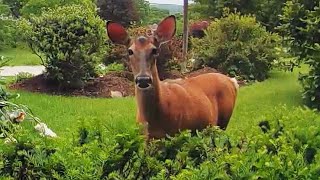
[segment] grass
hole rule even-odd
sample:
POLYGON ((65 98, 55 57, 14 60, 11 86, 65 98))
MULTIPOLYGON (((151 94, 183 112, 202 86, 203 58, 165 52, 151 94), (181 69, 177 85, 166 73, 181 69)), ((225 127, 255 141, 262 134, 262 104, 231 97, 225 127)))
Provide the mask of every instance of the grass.
POLYGON ((16 102, 26 104, 31 108, 33 112, 60 136, 71 137, 74 130, 76 128, 82 123, 90 122, 101 126, 101 124, 109 130, 114 133, 126 132, 131 127, 135 124, 135 105, 132 98, 126 98, 114 100, 110 99, 94 99, 83 97, 74 97, 52 96, 40 94, 29 93, 21 92, 21 98, 16 102))
POLYGON ((20 45, 16 48, 7 48, 0 50, 0 56, 4 56, 9 58, 10 60, 7 65, 10 66, 29 65, 40 65, 41 63, 41 61, 39 57, 32 53, 30 49, 24 45, 20 45))
POLYGON ((266 119, 266 115, 273 111, 277 108, 284 105, 288 108, 288 111, 290 111, 294 108, 302 105, 303 104, 301 96, 301 87, 298 81, 298 72, 301 71, 305 73, 306 67, 301 68, 303 69, 298 69, 294 72, 279 72, 275 71, 271 73, 271 78, 265 81, 260 83, 256 83, 252 85, 241 88, 238 96, 237 103, 236 107, 229 126, 228 127, 228 131, 232 132, 239 131, 245 131, 250 129, 253 125, 257 125, 259 121, 266 119))
MULTIPOLYGON (((16 102, 28 105, 36 115, 49 125, 59 136, 68 137, 72 137, 76 127, 86 122, 90 122, 95 123, 99 126, 103 126, 109 130, 113 134, 127 132, 132 130, 135 123, 135 103, 132 97, 121 99, 105 99, 97 98, 95 99, 83 97, 71 97, 55 96, 24 92, 18 92, 22 95, 16 102)), ((294 108, 302 105, 300 86, 297 80, 299 69, 293 73, 289 72, 279 72, 275 71, 271 74, 271 78, 263 82, 254 84, 240 89, 235 110, 227 131, 234 134, 234 133, 250 131, 250 128, 262 120, 278 106, 286 105, 289 113, 294 108)))

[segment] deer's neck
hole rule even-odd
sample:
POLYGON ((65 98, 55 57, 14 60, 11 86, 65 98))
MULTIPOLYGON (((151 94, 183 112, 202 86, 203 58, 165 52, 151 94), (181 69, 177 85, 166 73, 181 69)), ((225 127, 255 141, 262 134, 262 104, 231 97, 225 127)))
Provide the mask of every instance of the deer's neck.
POLYGON ((153 81, 153 87, 147 90, 143 90, 139 89, 136 86, 135 92, 136 90, 136 97, 138 108, 139 113, 141 118, 149 123, 151 122, 149 121, 156 121, 156 120, 159 116, 159 109, 160 103, 159 105, 160 99, 160 81, 157 70, 157 68, 154 64, 152 71, 153 81))

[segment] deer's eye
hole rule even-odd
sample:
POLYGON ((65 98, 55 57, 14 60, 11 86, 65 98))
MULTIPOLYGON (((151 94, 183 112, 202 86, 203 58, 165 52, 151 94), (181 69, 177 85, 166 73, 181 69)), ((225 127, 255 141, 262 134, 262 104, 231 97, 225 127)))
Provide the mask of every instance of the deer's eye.
POLYGON ((133 55, 135 53, 130 49, 128 49, 128 52, 129 56, 133 55))
POLYGON ((158 53, 158 52, 157 48, 153 48, 151 52, 153 56, 154 55, 157 55, 158 53))

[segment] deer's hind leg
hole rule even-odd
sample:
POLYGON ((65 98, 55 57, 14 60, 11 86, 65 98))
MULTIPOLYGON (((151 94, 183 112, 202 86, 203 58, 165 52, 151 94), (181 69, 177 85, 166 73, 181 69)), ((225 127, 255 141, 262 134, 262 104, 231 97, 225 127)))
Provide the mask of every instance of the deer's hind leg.
POLYGON ((221 129, 226 130, 227 127, 229 123, 231 116, 232 116, 235 104, 235 98, 230 98, 231 94, 229 97, 225 96, 224 98, 220 98, 218 101, 218 120, 217 124, 221 129))

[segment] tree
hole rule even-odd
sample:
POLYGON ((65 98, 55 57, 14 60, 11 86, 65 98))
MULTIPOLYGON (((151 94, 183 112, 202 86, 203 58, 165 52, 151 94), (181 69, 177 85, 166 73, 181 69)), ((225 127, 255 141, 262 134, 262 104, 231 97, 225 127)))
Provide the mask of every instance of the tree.
POLYGON ((188 7, 189 3, 188 5, 188 0, 184 0, 183 15, 183 50, 182 48, 183 52, 183 62, 181 64, 181 69, 182 71, 186 71, 187 60, 188 46, 188 7))
POLYGON ((293 0, 287 2, 285 7, 283 9, 283 14, 281 17, 281 26, 279 27, 280 31, 288 39, 291 48, 291 52, 295 55, 299 57, 299 61, 308 64, 310 68, 308 73, 301 75, 299 79, 303 87, 303 97, 306 103, 310 107, 320 109, 320 42, 320 20, 320 3, 313 0, 293 0))
POLYGON ((8 45, 14 45, 15 39, 15 32, 16 34, 15 27, 15 21, 11 18, 10 14, 10 10, 8 5, 4 4, 2 0, 0 0, 0 49, 8 45))
POLYGON ((170 14, 169 10, 161 9, 155 7, 151 7, 150 9, 150 13, 148 17, 148 24, 152 24, 159 23, 163 18, 168 16, 170 14))
POLYGON ((20 11, 23 6, 29 1, 27 0, 3 0, 3 3, 9 6, 12 16, 16 18, 19 18, 21 15, 20 11))
POLYGON ((148 1, 144 0, 136 0, 135 3, 135 5, 137 9, 139 17, 139 24, 145 25, 148 24, 150 16, 151 10, 150 3, 148 1))
POLYGON ((102 19, 115 21, 120 23, 124 26, 127 27, 139 21, 139 14, 137 10, 137 6, 133 0, 97 0, 97 5, 99 9, 99 14, 102 19))
POLYGON ((273 31, 275 27, 279 25, 279 16, 281 13, 282 8, 287 0, 195 0, 196 3, 192 5, 192 9, 203 17, 207 18, 210 17, 218 18, 222 17, 226 8, 230 10, 228 11, 234 12, 236 11, 241 13, 242 15, 247 14, 254 14, 259 22, 260 22, 268 28, 266 29, 273 31))
POLYGON ((280 20, 279 16, 282 12, 282 8, 286 5, 284 4, 289 0, 261 0, 260 2, 259 9, 254 12, 252 12, 250 13, 256 14, 257 20, 261 22, 263 25, 267 27, 267 30, 272 31, 274 31, 276 27, 280 25, 280 20))

